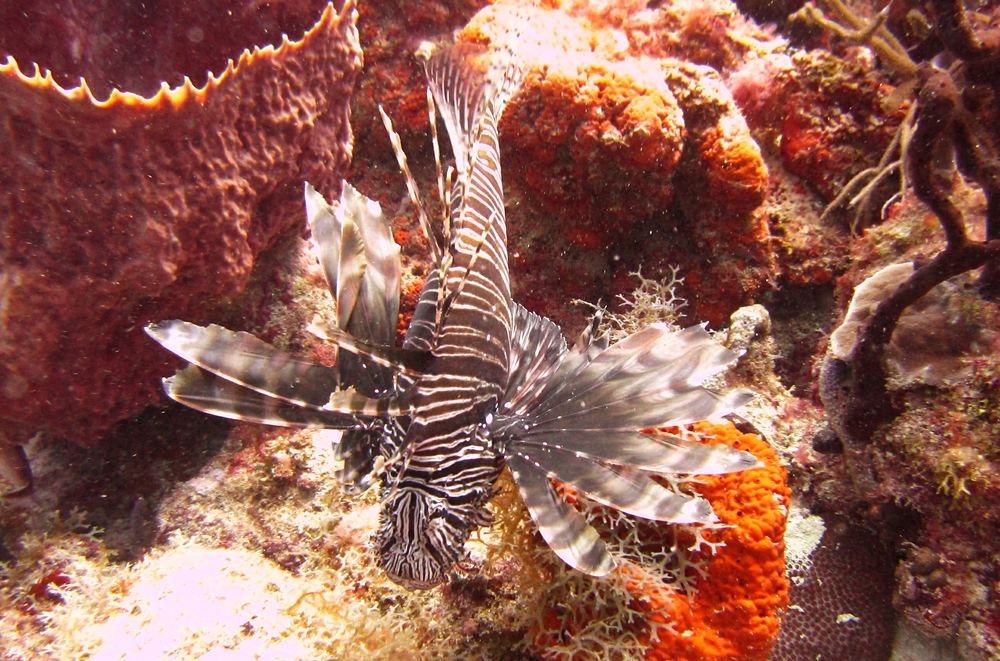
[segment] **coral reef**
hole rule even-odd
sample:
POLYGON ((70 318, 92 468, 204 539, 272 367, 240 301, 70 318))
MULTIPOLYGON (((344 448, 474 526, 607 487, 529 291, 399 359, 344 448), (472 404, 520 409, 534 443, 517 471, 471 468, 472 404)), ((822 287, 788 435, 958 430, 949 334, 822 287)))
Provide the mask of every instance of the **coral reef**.
MULTIPOLYGON (((169 407, 117 424, 105 440, 87 452, 41 436, 26 446, 37 477, 34 497, 0 501, 0 658, 32 661, 97 651, 96 639, 139 622, 144 588, 176 575, 175 559, 229 559, 234 576, 258 583, 258 613, 201 635, 209 655, 233 650, 307 658, 670 658, 873 659, 975 661, 999 658, 997 513, 1000 509, 1000 369, 996 307, 998 13, 994 2, 968 8, 951 0, 880 2, 820 0, 789 17, 803 3, 713 0, 516 2, 548 39, 533 38, 525 94, 512 100, 502 131, 514 297, 575 333, 589 311, 571 299, 608 304, 612 333, 650 321, 712 322, 713 331, 731 317, 727 346, 744 354, 725 382, 760 393, 743 414, 769 441, 766 476, 786 468, 794 524, 785 539, 790 583, 781 632, 774 636, 785 589, 777 564, 780 511, 767 510, 768 527, 674 532, 622 520, 580 498, 578 504, 631 561, 613 581, 596 582, 565 570, 538 540, 509 484, 491 502, 498 524, 481 532, 447 586, 418 596, 381 581, 367 547, 375 502, 342 495, 331 482, 329 437, 206 421, 169 407), (863 281, 895 263, 908 270, 855 320, 853 339, 830 341, 863 281), (759 549, 762 572, 746 584, 743 559, 759 549), (805 551, 797 524, 822 518, 805 551), (770 598, 752 591, 770 583, 770 598)), ((117 88, 152 96, 163 79, 176 89, 252 45, 303 34, 320 13, 313 2, 243 3, 225 18, 211 2, 194 15, 183 1, 162 12, 112 12, 119 0, 102 0, 92 12, 30 9, 24 17, 0 7, 0 47, 22 64, 37 61, 66 90, 82 75, 100 100, 117 88), (129 25, 157 43, 145 51, 104 39, 129 25)), ((424 38, 489 39, 491 25, 516 10, 478 0, 360 2, 358 23, 366 60, 351 104, 358 147, 348 178, 389 213, 404 258, 403 320, 426 274, 426 248, 375 107, 382 102, 393 117, 422 189, 435 187, 422 76, 412 52, 424 38)), ((301 213, 277 201, 299 197, 303 178, 333 193, 338 180, 304 151, 279 163, 253 164, 274 196, 240 202, 254 217, 226 239, 245 256, 206 280, 195 251, 173 288, 200 293, 170 313, 206 319, 254 273, 234 325, 327 364, 332 350, 301 331, 313 312, 331 313, 319 269, 303 259, 296 239, 268 252, 301 213)), ((126 405, 98 393, 136 394, 139 382, 126 337, 81 332, 95 314, 51 326, 49 339, 27 344, 55 404, 37 415, 71 422, 88 445, 116 419, 139 409, 149 391, 126 405), (49 385, 74 373, 75 390, 55 392, 49 385)), ((6 64, 0 112, 21 119, 14 97, 87 108, 43 82, 25 83, 6 64)), ((17 401, 35 398, 36 384, 3 373, 2 431, 14 430, 17 401)), ((716 511, 737 512, 739 491, 760 485, 682 483, 675 488, 714 493, 716 511)), ((129 117, 178 117, 187 105, 168 111, 172 93, 157 114, 129 96, 115 102, 129 117)), ((96 270, 79 281, 74 301, 115 292, 96 270)), ((316 120, 267 137, 303 149, 316 120)), ((300 92, 336 115, 344 99, 312 86, 300 92)), ((58 276, 87 253, 72 246, 44 266, 58 276)), ((1 465, 19 482, 20 446, 4 444, 1 465)), ((123 298, 138 326, 158 300, 123 298)), ((256 78, 253 94, 279 93, 272 69, 256 78)), ((16 270, 0 270, 0 315, 9 296, 16 270)), ((103 239, 122 224, 74 219, 103 239)), ((34 234, 19 229, 33 250, 59 236, 34 234)), ((199 593, 211 601, 230 587, 222 580, 199 593)), ((48 301, 32 299, 36 318, 47 319, 48 301)), ((3 158, 0 173, 32 165, 3 158)), ((108 122, 96 106, 80 122, 108 122)), ((13 200, 10 180, 0 178, 1 199, 13 200)), ((4 244, 5 266, 21 247, 4 244)), ((279 58, 267 50, 253 66, 279 58)), ((204 255, 220 245, 205 238, 204 255)))
MULTIPOLYGON (((65 508, 79 496, 40 464, 38 496, 48 503, 17 508, 0 502, 5 566, 0 569, 0 654, 26 660, 58 658, 118 658, 128 653, 199 658, 228 650, 270 658, 536 658, 568 658, 567 649, 591 653, 572 658, 671 658, 764 659, 775 634, 787 592, 781 543, 788 493, 777 457, 760 438, 725 423, 694 428, 703 440, 736 444, 755 453, 766 466, 745 473, 686 485, 710 499, 725 524, 715 529, 674 532, 671 527, 633 521, 580 501, 628 563, 619 576, 596 580, 567 568, 537 536, 510 481, 491 504, 498 523, 480 535, 448 585, 437 591, 409 592, 383 578, 368 541, 378 522, 376 495, 348 496, 328 477, 335 464, 329 432, 283 432, 237 423, 203 463, 164 492, 149 494, 148 506, 116 514, 100 529, 87 522, 92 515, 45 513, 49 502, 65 508), (133 565, 114 561, 123 545, 155 545, 133 565)), ((69 469, 77 479, 107 463, 90 451, 69 469)), ((141 458, 117 460, 112 471, 140 471, 141 458)), ((161 467, 169 438, 153 440, 152 457, 161 467)), ((129 433, 153 439, 147 420, 129 433)))
MULTIPOLYGON (((885 358, 888 375, 895 389, 915 384, 939 386, 968 377, 971 373, 970 359, 983 355, 992 349, 995 333, 985 325, 990 321, 982 315, 983 310, 970 306, 962 292, 973 285, 968 278, 958 277, 938 285, 902 313, 891 338, 885 349, 885 358)), ((912 262, 886 266, 856 287, 844 321, 830 336, 830 353, 834 358, 848 362, 853 359, 859 329, 866 323, 882 301, 892 295, 915 271, 912 262)))
MULTIPOLYGON (((876 180, 895 168, 902 172, 901 189, 854 248, 857 259, 848 277, 858 285, 843 333, 834 334, 818 385, 832 428, 843 443, 842 466, 856 493, 854 507, 867 509, 865 518, 898 529, 894 605, 912 628, 954 646, 959 659, 990 658, 996 654, 995 537, 982 526, 994 529, 996 440, 993 415, 986 412, 995 395, 996 341, 986 329, 995 329, 998 311, 994 301, 1000 245, 997 234, 1000 162, 996 151, 996 88, 997 29, 988 18, 973 26, 961 3, 929 2, 922 9, 937 45, 927 59, 945 48, 956 63, 947 71, 924 62, 914 65, 915 100, 896 141, 873 171, 876 180), (881 277, 880 293, 870 284, 881 277)), ((866 186, 855 199, 872 194, 866 186)), ((873 29, 862 40, 870 40, 878 31, 873 29)))
POLYGON ((973 116, 955 111, 959 102, 958 91, 949 73, 921 66, 920 72, 922 79, 915 130, 905 154, 907 167, 911 172, 915 194, 931 209, 944 231, 947 246, 926 263, 915 268, 913 273, 882 301, 860 331, 850 362, 849 393, 832 395, 828 401, 844 408, 835 415, 834 422, 842 436, 856 443, 866 443, 877 425, 892 417, 892 407, 886 392, 886 375, 882 362, 883 354, 903 312, 942 282, 968 271, 987 266, 981 278, 981 288, 988 293, 994 285, 990 264, 1000 259, 1000 167, 988 136, 981 129, 973 116), (983 185, 987 209, 985 238, 980 241, 970 239, 964 216, 945 188, 936 181, 934 158, 942 137, 957 115, 954 148, 961 153, 959 161, 967 176, 983 185))
POLYGON ((312 14, 302 39, 292 42, 275 31, 303 25, 302 18, 264 21, 263 14, 226 21, 224 10, 207 12, 216 25, 182 27, 190 12, 145 17, 109 5, 76 10, 60 21, 41 9, 3 21, 2 48, 10 54, 0 66, 0 312, 0 415, 3 445, 22 443, 40 432, 90 445, 115 422, 136 414, 154 399, 158 378, 166 369, 165 358, 146 359, 149 347, 140 329, 148 320, 176 316, 203 320, 244 289, 258 256, 301 226, 301 183, 306 179, 328 194, 337 194, 351 152, 347 102, 360 58, 351 4, 338 15, 331 5, 312 14), (127 34, 155 28, 160 20, 171 21, 157 58, 131 56, 139 42, 127 34), (58 29, 72 30, 75 51, 68 53, 37 43, 51 19, 58 29), (186 75, 203 80, 205 50, 219 45, 229 50, 208 60, 217 70, 199 88, 186 75), (249 29, 246 21, 270 24, 265 33, 279 45, 249 48, 262 29, 249 29), (86 73, 76 87, 62 87, 58 81, 86 73), (133 84, 149 98, 124 89, 133 84), (40 65, 67 68, 43 72, 40 65))
POLYGON ((647 659, 767 659, 778 630, 779 618, 787 604, 788 581, 784 574, 783 534, 789 505, 790 492, 785 485, 784 468, 780 467, 775 452, 757 434, 741 432, 733 425, 698 423, 693 430, 716 442, 723 442, 753 452, 766 466, 767 471, 707 479, 695 489, 713 504, 723 524, 732 528, 723 528, 714 543, 723 543, 705 568, 708 577, 694 585, 697 594, 689 601, 676 596, 661 608, 656 598, 650 600, 650 618, 673 624, 671 635, 659 634, 665 641, 654 645, 647 659))

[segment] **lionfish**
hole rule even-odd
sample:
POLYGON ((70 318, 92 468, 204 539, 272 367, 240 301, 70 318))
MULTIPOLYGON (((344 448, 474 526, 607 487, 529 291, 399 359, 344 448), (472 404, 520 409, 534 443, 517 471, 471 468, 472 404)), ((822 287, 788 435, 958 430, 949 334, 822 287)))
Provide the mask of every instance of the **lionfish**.
POLYGON ((554 480, 601 504, 644 519, 700 525, 716 521, 708 501, 663 487, 651 474, 721 474, 759 466, 753 455, 731 448, 640 431, 661 426, 675 426, 728 414, 754 396, 743 389, 720 395, 701 386, 705 378, 723 369, 738 357, 712 340, 702 325, 678 331, 656 323, 611 346, 597 315, 570 349, 556 324, 511 301, 497 122, 523 77, 512 50, 460 43, 423 52, 443 219, 432 227, 388 117, 382 114, 434 259, 401 347, 394 346, 401 272, 399 251, 378 206, 345 183, 341 203, 333 208, 307 183, 304 201, 316 251, 338 309, 333 324, 315 320, 309 329, 339 347, 336 364, 327 366, 299 360, 248 334, 174 320, 148 325, 147 334, 191 364, 163 381, 166 394, 178 402, 215 415, 273 425, 344 430, 334 453, 344 463, 334 477, 356 492, 381 482, 380 524, 375 540, 381 565, 391 579, 410 589, 430 588, 442 582, 463 554, 470 532, 493 521, 488 505, 504 466, 508 466, 532 520, 551 549, 571 567, 597 577, 611 572, 617 564, 593 526, 556 490, 554 480), (435 108, 446 126, 455 162, 441 175, 435 108))

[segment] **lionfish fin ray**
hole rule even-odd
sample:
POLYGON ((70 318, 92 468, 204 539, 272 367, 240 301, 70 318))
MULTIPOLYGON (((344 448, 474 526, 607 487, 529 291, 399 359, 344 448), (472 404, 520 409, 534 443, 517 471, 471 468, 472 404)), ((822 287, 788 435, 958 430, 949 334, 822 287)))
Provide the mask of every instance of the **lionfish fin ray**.
POLYGON ((736 360, 737 355, 712 340, 700 325, 681 331, 674 331, 655 323, 602 351, 582 366, 557 370, 548 388, 541 392, 531 408, 532 421, 539 426, 551 424, 553 428, 578 429, 598 428, 613 429, 631 429, 684 424, 727 414, 746 403, 754 395, 750 391, 737 389, 720 396, 701 387, 703 380, 736 360))
POLYGON ((363 280, 367 266, 367 261, 365 257, 365 248, 358 226, 350 219, 345 219, 342 232, 341 260, 336 295, 338 326, 342 328, 346 328, 351 318, 361 290, 363 280))
POLYGON ((248 333, 231 331, 216 325, 205 327, 178 320, 170 320, 148 325, 145 332, 165 348, 187 361, 237 384, 264 394, 302 406, 322 407, 340 384, 339 369, 296 359, 248 333))
POLYGON ((547 447, 585 455, 595 460, 632 468, 652 473, 671 474, 716 475, 737 472, 762 466, 760 462, 751 454, 722 443, 699 443, 660 433, 650 434, 628 430, 589 429, 563 432, 528 431, 514 442, 515 447, 547 447))
POLYGON ((334 446, 334 459, 344 463, 341 467, 333 471, 333 477, 344 486, 347 491, 355 494, 364 492, 373 485, 375 462, 379 447, 381 430, 375 429, 355 429, 344 432, 340 442, 334 446))
POLYGON ((539 446, 515 446, 515 451, 520 458, 533 464, 550 477, 578 490, 591 499, 601 504, 641 518, 679 524, 704 524, 715 520, 710 504, 705 499, 677 494, 660 485, 643 472, 620 466, 606 466, 588 457, 564 450, 539 446))
POLYGON ((417 210, 420 227, 428 238, 433 263, 439 262, 443 250, 441 236, 432 226, 425 208, 422 203, 416 183, 408 164, 405 153, 402 148, 400 136, 394 131, 391 120, 379 104, 378 109, 389 137, 398 165, 404 176, 408 192, 411 200, 417 210))
POLYGON ((592 576, 602 576, 611 572, 617 564, 593 526, 589 525, 580 513, 559 496, 546 475, 530 462, 516 455, 508 458, 508 464, 526 507, 543 538, 556 555, 573 568, 592 576))
POLYGON ((368 359, 377 364, 411 376, 418 376, 423 373, 432 357, 431 353, 426 351, 388 346, 373 345, 359 340, 350 334, 326 323, 318 317, 313 319, 307 330, 322 339, 333 342, 340 348, 368 359))
POLYGON ((549 319, 533 313, 517 303, 512 304, 513 319, 508 383, 500 412, 506 415, 519 415, 523 413, 522 406, 533 401, 557 367, 560 360, 566 353, 566 343, 558 326, 549 319))
POLYGON ((306 184, 305 194, 307 213, 315 250, 338 309, 338 327, 357 337, 375 344, 390 344, 394 341, 399 307, 401 272, 400 252, 392 237, 391 227, 377 202, 369 199, 345 182, 339 206, 334 208, 310 185, 306 184))
POLYGON ((357 426, 358 422, 352 417, 321 410, 316 408, 293 404, 232 382, 194 365, 190 365, 163 380, 164 392, 172 399, 191 408, 225 418, 285 427, 349 429, 357 426))
POLYGON ((435 347, 438 330, 436 320, 440 275, 437 270, 431 270, 428 274, 417 302, 403 344, 402 348, 430 352, 435 347))
POLYGON ((351 387, 344 390, 336 391, 329 396, 328 402, 323 406, 323 410, 346 414, 359 415, 374 418, 379 417, 412 415, 412 408, 406 393, 386 398, 372 398, 364 396, 351 387))

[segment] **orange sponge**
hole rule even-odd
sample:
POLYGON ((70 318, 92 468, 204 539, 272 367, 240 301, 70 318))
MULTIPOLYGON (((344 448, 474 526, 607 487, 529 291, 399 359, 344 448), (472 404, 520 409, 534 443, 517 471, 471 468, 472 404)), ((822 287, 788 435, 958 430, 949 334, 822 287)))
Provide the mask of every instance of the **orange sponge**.
MULTIPOLYGON (((644 604, 651 622, 673 623, 671 627, 658 630, 658 640, 650 643, 646 659, 706 661, 766 661, 778 631, 781 615, 788 602, 788 582, 785 575, 783 538, 790 496, 785 469, 780 466, 775 452, 758 435, 740 432, 732 423, 715 424, 703 422, 694 425, 694 430, 704 435, 712 442, 720 442, 751 452, 763 463, 764 467, 728 475, 700 478, 696 490, 709 501, 723 524, 733 527, 704 532, 705 538, 713 543, 722 542, 714 554, 697 552, 694 560, 705 559, 707 577, 697 582, 691 598, 661 583, 657 586, 634 565, 626 565, 622 570, 635 573, 636 597, 649 600, 644 604), (644 587, 651 584, 656 587, 651 591, 644 587)), ((695 542, 695 534, 683 530, 679 535, 681 546, 686 538, 695 542)))

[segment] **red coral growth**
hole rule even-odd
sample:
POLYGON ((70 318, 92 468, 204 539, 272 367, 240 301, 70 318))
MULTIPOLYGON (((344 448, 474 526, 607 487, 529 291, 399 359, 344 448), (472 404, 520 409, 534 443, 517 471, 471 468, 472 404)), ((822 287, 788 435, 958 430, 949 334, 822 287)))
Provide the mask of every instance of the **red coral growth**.
POLYGON ((771 41, 772 35, 745 18, 731 0, 673 0, 665 2, 647 2, 643 0, 619 0, 615 2, 596 2, 592 0, 563 0, 560 4, 563 9, 572 15, 584 17, 594 26, 609 27, 625 35, 631 53, 661 58, 676 58, 697 64, 710 66, 720 71, 732 68, 739 64, 745 56, 771 41))
POLYGON ((426 81, 422 67, 414 55, 421 38, 447 34, 459 28, 486 4, 488 0, 385 0, 360 3, 358 23, 364 54, 364 69, 352 94, 352 124, 358 145, 365 145, 354 154, 349 179, 358 190, 373 198, 378 194, 383 203, 390 199, 394 204, 406 194, 390 144, 377 109, 380 104, 391 118, 418 176, 422 167, 433 167, 427 138, 426 81))
POLYGON ((609 62, 578 64, 565 55, 544 68, 534 68, 528 75, 518 100, 503 117, 505 167, 510 181, 523 181, 548 213, 577 221, 573 225, 593 234, 595 244, 606 243, 609 234, 621 232, 655 210, 666 207, 673 198, 672 177, 682 152, 684 132, 683 118, 675 100, 656 73, 609 62))
POLYGON ((650 660, 689 661, 764 661, 771 650, 788 597, 788 582, 785 576, 783 538, 790 492, 775 452, 756 434, 742 433, 729 422, 716 424, 701 422, 692 428, 712 443, 720 442, 752 452, 765 466, 729 476, 698 478, 694 489, 710 501, 723 526, 712 530, 647 522, 622 522, 622 518, 584 500, 580 502, 589 521, 597 527, 621 561, 614 575, 600 579, 583 577, 560 565, 544 583, 546 599, 538 620, 528 630, 532 650, 544 659, 605 658, 643 654, 650 660))
MULTIPOLYGON (((765 661, 778 633, 781 615, 788 602, 788 581, 785 575, 783 537, 790 495, 785 472, 773 450, 756 434, 740 432, 729 422, 717 424, 703 422, 694 425, 694 430, 708 436, 711 442, 721 442, 750 452, 766 465, 762 468, 721 476, 700 478, 696 491, 709 501, 722 523, 733 527, 707 533, 726 545, 717 548, 715 554, 695 554, 707 560, 707 579, 697 581, 697 591, 691 599, 667 588, 640 594, 650 600, 643 604, 651 621, 672 624, 672 629, 658 631, 659 640, 652 644, 646 659, 670 661, 765 661)), ((681 544, 694 541, 693 534, 680 534, 681 544)), ((646 585, 646 581, 638 580, 637 585, 646 585)))
POLYGON ((701 159, 707 164, 706 173, 708 184, 707 193, 711 196, 724 196, 729 205, 756 208, 763 200, 768 174, 756 144, 748 140, 741 130, 727 131, 721 125, 708 129, 703 133, 699 151, 701 159))
POLYGON ((780 153, 783 164, 789 171, 806 180, 828 201, 833 199, 849 180, 869 164, 877 162, 903 118, 907 107, 893 109, 889 96, 894 90, 879 73, 866 71, 861 67, 820 52, 796 56, 797 68, 777 81, 776 89, 772 94, 781 107, 776 111, 782 114, 780 153))
POLYGON ((71 584, 71 579, 60 570, 56 569, 47 573, 36 582, 28 589, 28 593, 34 600, 39 601, 53 603, 63 603, 63 599, 57 589, 71 584))
MULTIPOLYGON (((0 68, 0 321, 0 416, 6 442, 21 442, 40 430, 89 445, 116 421, 135 414, 157 396, 158 380, 171 366, 140 332, 146 322, 175 316, 204 322, 211 307, 243 290, 258 255, 303 223, 302 182, 308 180, 329 197, 336 197, 351 152, 347 102, 360 59, 351 4, 338 16, 330 5, 302 40, 245 52, 218 77, 211 76, 203 89, 188 82, 171 90, 165 84, 152 99, 114 89, 106 101, 96 100, 87 84, 69 90, 58 86, 50 73, 25 76, 11 57, 0 68)), ((155 50, 163 58, 188 48, 184 42, 155 50)), ((39 30, 21 35, 4 34, 4 39, 37 39, 39 30)), ((99 80, 118 83, 114 72, 99 80)), ((7 51, 20 50, 16 43, 7 42, 7 51)))

